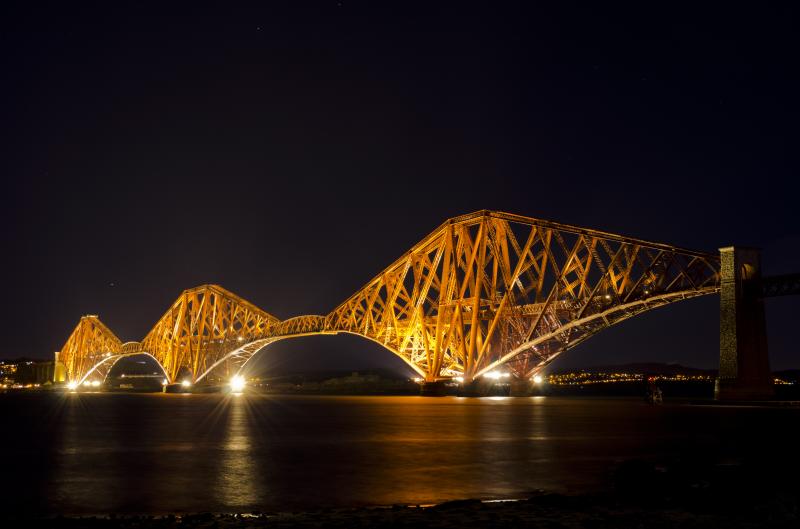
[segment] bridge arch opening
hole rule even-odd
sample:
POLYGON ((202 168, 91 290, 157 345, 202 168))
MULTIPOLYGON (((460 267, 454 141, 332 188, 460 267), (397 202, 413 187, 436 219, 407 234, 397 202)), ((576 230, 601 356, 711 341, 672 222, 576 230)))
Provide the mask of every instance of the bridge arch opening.
POLYGON ((199 383, 210 378, 222 381, 236 375, 251 376, 255 373, 264 372, 275 372, 286 374, 302 372, 384 371, 398 377, 409 378, 424 376, 416 367, 406 362, 393 351, 382 344, 360 334, 341 332, 335 335, 329 333, 311 334, 300 336, 291 336, 268 340, 262 340, 264 344, 256 344, 234 368, 223 374, 214 372, 224 369, 225 362, 237 359, 238 351, 233 351, 204 373, 199 375, 195 383, 199 383), (319 354, 322 349, 326 354, 319 354))
POLYGON ((152 354, 145 352, 137 352, 133 353, 128 353, 116 354, 108 353, 79 379, 70 383, 70 388, 75 389, 82 386, 98 387, 102 385, 105 385, 114 367, 121 361, 130 358, 143 357, 145 364, 150 364, 150 371, 162 381, 168 381, 168 375, 166 371, 159 361, 152 354))
POLYGON ((115 389, 148 390, 160 388, 167 378, 165 369, 153 356, 148 353, 139 352, 126 355, 113 363, 105 376, 104 385, 115 389))
POLYGON ((609 327, 577 346, 561 354, 547 366, 547 372, 632 364, 679 364, 689 367, 715 369, 718 358, 718 327, 715 320, 719 309, 719 301, 717 296, 702 296, 663 306, 666 310, 656 309, 647 311, 609 327), (691 346, 686 348, 687 337, 690 337, 691 346))

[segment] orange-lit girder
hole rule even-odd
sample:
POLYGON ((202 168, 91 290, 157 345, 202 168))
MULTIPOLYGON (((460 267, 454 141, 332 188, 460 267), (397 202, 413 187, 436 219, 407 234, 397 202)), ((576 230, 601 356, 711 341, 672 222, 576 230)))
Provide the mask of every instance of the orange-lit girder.
MULTIPOLYGON (((682 299, 719 291, 719 256, 568 225, 492 211, 482 211, 446 221, 326 316, 301 316, 282 322, 250 303, 214 284, 185 291, 142 341, 141 348, 160 361, 173 381, 183 367, 196 377, 231 360, 239 367, 263 346, 283 338, 313 334, 346 332, 361 335, 383 345, 429 381, 459 375, 469 380, 501 364, 508 364, 516 375, 528 377, 562 353, 601 330, 641 312, 682 299)), ((68 371, 70 380, 85 366, 81 364, 68 371)))
POLYGON ((64 365, 67 373, 68 380, 82 376, 105 357, 121 353, 122 343, 107 326, 102 323, 96 315, 83 316, 57 355, 56 361, 64 365))
POLYGON ((171 380, 175 380, 182 368, 187 368, 194 378, 236 347, 269 334, 272 327, 279 323, 278 319, 247 301, 217 285, 203 285, 183 292, 142 341, 141 350, 150 353, 161 363, 171 380))
POLYGON ((718 256, 537 219, 496 212, 485 211, 448 220, 327 316, 327 329, 361 334, 379 342, 420 369, 428 380, 457 375, 470 379, 499 364, 509 362, 516 375, 528 376, 560 354, 598 331, 633 314, 680 299, 718 291, 718 256))

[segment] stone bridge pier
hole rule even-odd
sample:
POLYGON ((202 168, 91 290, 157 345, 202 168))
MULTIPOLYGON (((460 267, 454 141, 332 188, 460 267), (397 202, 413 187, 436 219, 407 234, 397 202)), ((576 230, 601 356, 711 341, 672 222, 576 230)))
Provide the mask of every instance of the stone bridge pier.
POLYGON ((715 387, 715 399, 720 400, 764 400, 774 396, 773 381, 769 366, 768 350, 760 265, 760 253, 758 249, 742 247, 720 247, 721 266, 720 270, 720 349, 719 372, 715 387))

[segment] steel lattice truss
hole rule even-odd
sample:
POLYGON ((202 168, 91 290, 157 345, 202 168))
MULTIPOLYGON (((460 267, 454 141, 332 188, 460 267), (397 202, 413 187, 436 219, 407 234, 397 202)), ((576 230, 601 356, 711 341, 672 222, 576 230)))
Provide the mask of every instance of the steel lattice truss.
POLYGON ((191 373, 198 375, 234 349, 243 344, 271 334, 272 328, 279 324, 279 320, 251 303, 217 285, 206 285, 183 292, 142 341, 141 350, 150 353, 161 363, 171 380, 176 380, 183 367, 191 373))
POLYGON ((556 223, 496 212, 481 212, 449 220, 328 315, 327 329, 359 333, 387 346, 429 380, 458 375, 470 380, 507 361, 518 376, 529 376, 559 355, 602 329, 641 312, 677 300, 719 291, 719 260, 717 256, 556 223))
POLYGON ((73 378, 80 378, 105 358, 119 354, 122 348, 122 343, 116 335, 94 315, 88 315, 82 317, 57 356, 57 360, 65 366, 68 376, 72 375, 73 378))
MULTIPOLYGON (((312 334, 347 332, 367 337, 395 353, 424 378, 431 381, 459 375, 469 380, 506 363, 517 377, 529 377, 561 354, 603 329, 639 313, 679 300, 719 292, 719 256, 537 219, 496 212, 484 211, 448 220, 326 316, 302 316, 282 321, 218 286, 210 285, 185 291, 144 339, 139 350, 150 353, 162 364, 172 381, 186 368, 195 379, 201 379, 220 366, 238 369, 263 347, 279 339, 312 334)), ((92 362, 67 365, 71 378, 92 362)))
POLYGON ((779 276, 763 277, 761 281, 762 297, 771 297, 789 295, 796 295, 800 294, 800 274, 788 274, 779 276))

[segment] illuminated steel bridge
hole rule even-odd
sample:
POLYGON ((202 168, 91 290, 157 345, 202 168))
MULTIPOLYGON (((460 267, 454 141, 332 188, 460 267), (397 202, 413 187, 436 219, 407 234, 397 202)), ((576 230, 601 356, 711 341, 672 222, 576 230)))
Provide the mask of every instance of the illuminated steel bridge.
POLYGON ((491 211, 482 211, 447 220, 327 315, 300 316, 283 321, 218 285, 206 285, 184 291, 141 342, 122 343, 96 316, 84 316, 57 356, 71 384, 104 379, 114 362, 128 355, 147 353, 160 363, 167 381, 199 381, 236 374, 260 349, 278 340, 309 335, 347 333, 359 335, 380 344, 406 362, 419 376, 430 382, 457 377, 470 381, 504 364, 517 378, 528 379, 558 356, 602 330, 642 312, 680 300, 720 292, 720 256, 543 220, 491 211))

